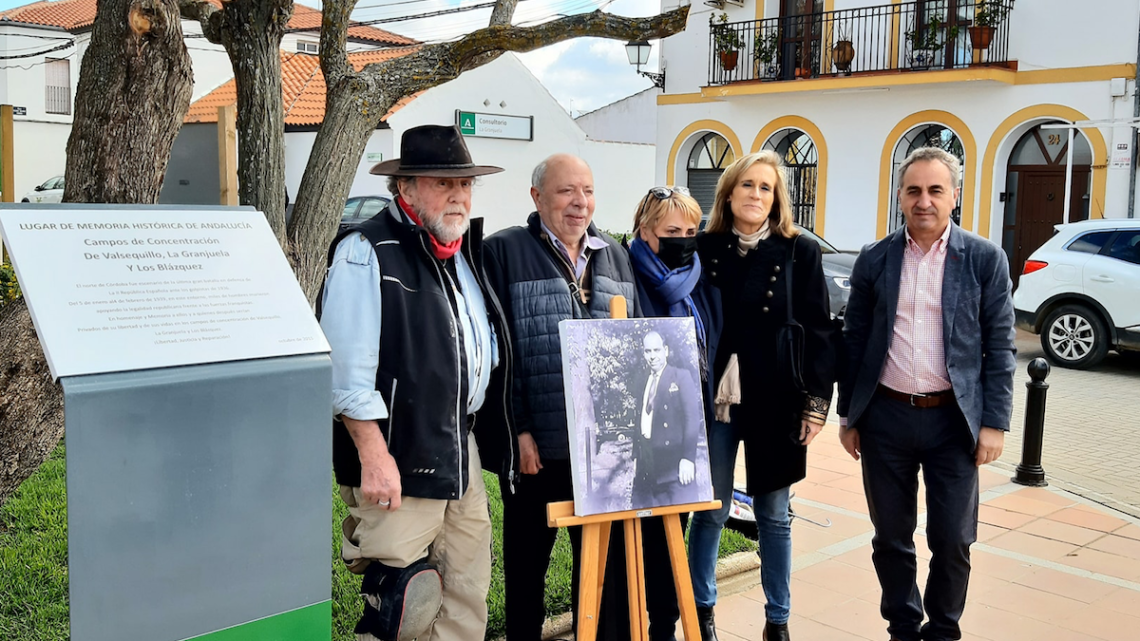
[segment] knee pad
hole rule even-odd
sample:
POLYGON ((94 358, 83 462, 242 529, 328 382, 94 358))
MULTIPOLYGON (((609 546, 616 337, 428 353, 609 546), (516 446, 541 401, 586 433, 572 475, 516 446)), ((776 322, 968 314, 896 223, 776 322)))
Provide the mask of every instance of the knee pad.
POLYGON ((365 570, 361 590, 365 603, 364 612, 354 631, 357 635, 370 634, 381 641, 412 641, 426 632, 438 615, 442 602, 442 579, 437 569, 428 563, 425 557, 404 568, 393 568, 374 560, 365 570))

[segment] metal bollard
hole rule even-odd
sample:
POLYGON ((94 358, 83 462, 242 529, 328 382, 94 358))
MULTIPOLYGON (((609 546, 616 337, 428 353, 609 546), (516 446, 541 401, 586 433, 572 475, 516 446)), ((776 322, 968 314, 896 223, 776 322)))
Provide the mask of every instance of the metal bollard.
POLYGON ((1049 385, 1044 381, 1050 372, 1050 366, 1044 358, 1036 358, 1029 364, 1027 369, 1031 380, 1026 383, 1027 393, 1022 458, 1011 481, 1023 485, 1040 487, 1048 485, 1045 479, 1045 472, 1041 466, 1046 398, 1049 385))

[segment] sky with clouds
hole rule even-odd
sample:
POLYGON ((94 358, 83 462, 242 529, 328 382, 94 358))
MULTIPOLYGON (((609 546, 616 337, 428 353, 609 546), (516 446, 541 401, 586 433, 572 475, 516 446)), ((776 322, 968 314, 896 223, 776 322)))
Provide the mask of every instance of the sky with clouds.
MULTIPOLYGON (((626 56, 624 42, 582 37, 519 56, 564 108, 574 115, 585 113, 650 87, 650 81, 635 73, 626 56)), ((514 24, 530 24, 547 20, 552 16, 590 12, 603 5, 606 11, 618 15, 640 17, 660 13, 660 0, 549 0, 523 0, 516 11, 514 24)), ((424 19, 376 23, 377 27, 424 41, 450 40, 487 24, 489 8, 424 19)), ((372 21, 480 4, 488 0, 359 0, 353 17, 360 21, 372 21)), ((659 46, 654 40, 652 54, 645 70, 656 71, 659 46)), ((0 10, 30 4, 24 0, 0 0, 0 10)), ((304 4, 320 8, 319 0, 307 0, 304 4)))

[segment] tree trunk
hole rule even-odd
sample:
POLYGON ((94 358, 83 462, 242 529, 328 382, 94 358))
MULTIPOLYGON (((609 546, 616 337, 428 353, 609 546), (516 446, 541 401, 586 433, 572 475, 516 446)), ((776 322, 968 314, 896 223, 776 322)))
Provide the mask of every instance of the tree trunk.
POLYGON ((20 298, 0 308, 0 357, 0 432, 0 504, 4 503, 20 484, 35 471, 50 454, 63 436, 64 428, 61 388, 52 379, 24 300, 20 298))
POLYGON ((285 203, 284 114, 280 57, 280 45, 284 31, 292 14, 292 0, 236 0, 223 4, 221 39, 233 66, 237 90, 238 174, 240 204, 252 206, 265 214, 279 243, 284 247, 286 235, 285 203))
POLYGON ((367 142, 386 110, 370 109, 367 101, 360 99, 368 82, 352 76, 344 76, 336 88, 330 83, 324 120, 319 130, 307 163, 289 227, 289 256, 295 274, 310 303, 314 303, 325 275, 327 250, 338 228, 328 213, 341 211, 355 177, 356 168, 367 142))
POLYGON ((75 116, 67 146, 64 201, 69 202, 138 203, 157 203, 173 143, 189 107, 192 85, 191 62, 184 43, 178 4, 175 0, 99 0, 90 45, 83 58, 76 93, 75 116))

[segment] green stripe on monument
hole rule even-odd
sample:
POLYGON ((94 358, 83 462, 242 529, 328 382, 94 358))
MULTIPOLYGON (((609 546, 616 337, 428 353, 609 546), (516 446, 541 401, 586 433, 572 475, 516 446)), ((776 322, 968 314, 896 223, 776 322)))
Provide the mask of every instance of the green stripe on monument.
POLYGON ((327 641, 331 638, 332 600, 316 604, 192 638, 185 641, 327 641))

